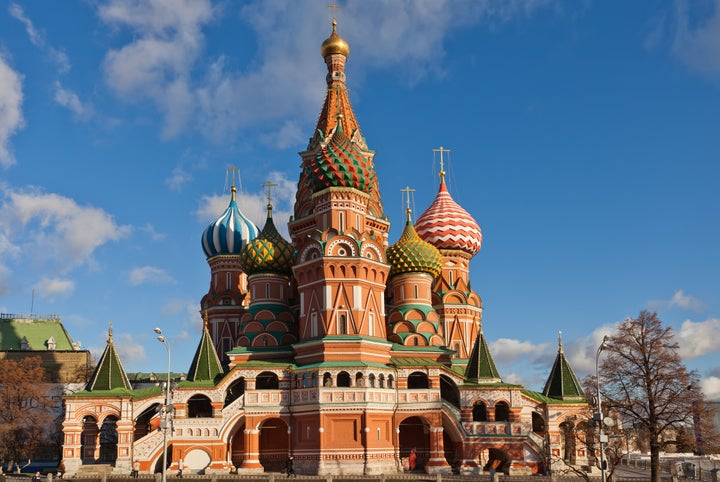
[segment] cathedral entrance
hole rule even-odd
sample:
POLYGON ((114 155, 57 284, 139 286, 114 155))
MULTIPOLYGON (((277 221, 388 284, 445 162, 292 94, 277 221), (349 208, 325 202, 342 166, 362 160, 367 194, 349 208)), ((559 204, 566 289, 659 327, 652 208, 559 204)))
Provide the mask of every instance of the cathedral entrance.
POLYGON ((284 470, 287 458, 289 454, 289 440, 290 436, 288 426, 281 418, 272 418, 264 421, 260 426, 259 447, 260 451, 259 459, 266 472, 281 472, 284 470))
POLYGON ((245 444, 245 423, 244 418, 236 424, 235 431, 231 438, 229 450, 232 464, 236 467, 241 467, 244 460, 245 444))
POLYGON ((430 425, 424 418, 413 416, 401 421, 399 428, 399 450, 401 459, 408 458, 414 449, 416 455, 415 462, 416 463, 415 470, 423 470, 430 456, 430 425))
POLYGON ((81 456, 83 464, 94 463, 96 458, 96 452, 98 435, 99 431, 97 421, 94 417, 88 415, 83 418, 83 425, 81 439, 81 456))
POLYGON ((114 463, 117 458, 117 445, 118 441, 117 424, 118 418, 114 416, 110 415, 103 420, 100 430, 100 444, 99 463, 114 463))

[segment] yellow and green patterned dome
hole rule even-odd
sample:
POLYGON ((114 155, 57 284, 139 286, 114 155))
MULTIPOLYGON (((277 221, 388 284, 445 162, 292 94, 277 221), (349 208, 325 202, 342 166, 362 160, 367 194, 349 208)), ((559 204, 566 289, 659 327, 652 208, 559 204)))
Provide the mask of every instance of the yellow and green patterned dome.
POLYGON ((245 273, 249 275, 262 272, 289 275, 292 273, 292 267, 294 260, 294 250, 291 244, 283 238, 274 225, 272 217, 272 206, 268 203, 268 216, 264 227, 260 234, 253 240, 248 243, 241 254, 241 265, 245 273))
POLYGON ((408 221, 401 236, 397 242, 387 249, 387 259, 391 263, 390 276, 408 272, 426 272, 432 274, 433 277, 437 277, 440 273, 442 269, 442 258, 438 249, 434 246, 420 238, 414 228, 408 216, 408 221))

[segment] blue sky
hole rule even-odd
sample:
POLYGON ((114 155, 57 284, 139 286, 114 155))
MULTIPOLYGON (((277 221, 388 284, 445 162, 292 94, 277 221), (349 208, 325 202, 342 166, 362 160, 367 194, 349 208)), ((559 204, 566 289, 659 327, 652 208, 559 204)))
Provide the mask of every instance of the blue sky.
MULTIPOLYGON (((393 223, 390 242, 398 240, 403 224, 402 187, 415 188, 414 209, 418 216, 436 196, 438 166, 432 148, 451 148, 448 177, 450 194, 473 215, 483 230, 483 247, 471 264, 473 287, 484 300, 484 330, 503 378, 540 391, 557 350, 557 332, 562 329, 564 348, 579 375, 593 371, 595 349, 614 324, 650 308, 676 330, 686 364, 700 372, 707 396, 720 400, 720 199, 720 0, 627 2, 530 0, 442 1, 346 1, 338 12, 339 32, 351 45, 347 74, 353 108, 376 161, 385 210, 393 223)), ((0 12, 0 313, 59 313, 72 336, 96 352, 104 347, 109 321, 128 371, 165 371, 166 354, 151 330, 159 325, 171 340, 173 371, 187 371, 200 334, 199 302, 211 280, 199 239, 203 230, 229 203, 227 166, 240 167, 241 209, 261 226, 264 220, 262 183, 269 179, 280 184, 274 195, 276 224, 288 220, 299 170, 299 152, 307 145, 324 97, 325 67, 318 48, 330 31, 327 1, 212 2, 199 0, 74 1, 70 2, 4 2, 0 12)))

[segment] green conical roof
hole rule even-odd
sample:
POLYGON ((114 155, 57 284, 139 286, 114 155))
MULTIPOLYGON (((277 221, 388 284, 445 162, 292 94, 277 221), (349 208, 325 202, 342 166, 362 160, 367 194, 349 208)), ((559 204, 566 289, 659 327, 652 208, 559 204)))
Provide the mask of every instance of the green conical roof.
POLYGON ((132 390, 132 387, 115 348, 112 335, 112 326, 109 330, 109 336, 106 347, 101 357, 95 370, 86 387, 86 391, 95 391, 121 389, 132 390))
POLYGON ((563 400, 576 400, 585 399, 585 395, 581 385, 564 355, 562 348, 561 336, 559 334, 558 346, 559 344, 558 352, 550 374, 547 380, 542 394, 551 398, 563 400))
POLYGON ((224 373, 222 366, 209 334, 207 326, 207 312, 204 313, 204 326, 202 336, 187 376, 187 381, 214 381, 217 376, 224 373))
POLYGON ((487 382, 502 382, 501 378, 492 357, 487 343, 484 337, 482 330, 480 330, 476 339, 468 364, 466 368, 465 375, 470 382, 476 382, 480 381, 487 382))

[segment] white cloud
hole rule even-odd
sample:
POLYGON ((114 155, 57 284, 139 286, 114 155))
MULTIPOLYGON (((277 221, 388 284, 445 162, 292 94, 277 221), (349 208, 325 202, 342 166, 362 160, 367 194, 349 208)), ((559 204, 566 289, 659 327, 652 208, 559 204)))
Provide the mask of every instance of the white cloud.
MULTIPOLYGON (((206 1, 159 1, 139 0, 132 2, 113 0, 99 8, 99 17, 113 28, 129 30, 133 41, 107 53, 104 63, 106 81, 115 92, 129 99, 152 101, 164 117, 163 136, 175 136, 188 127, 190 119, 207 137, 216 140, 226 139, 242 128, 261 130, 263 142, 285 148, 303 141, 304 123, 308 122, 307 113, 316 109, 324 94, 324 65, 318 53, 319 44, 330 29, 324 4, 286 1, 247 3, 240 8, 239 17, 257 34, 257 54, 247 66, 233 67, 236 63, 229 57, 247 46, 235 45, 205 66, 198 64, 205 45, 204 30, 222 13, 206 1)), ((432 72, 442 76, 443 45, 448 35, 459 28, 483 21, 490 23, 503 22, 517 16, 529 15, 539 8, 553 2, 549 0, 518 0, 499 2, 459 2, 448 0, 376 0, 368 2, 350 2, 340 11, 341 33, 349 41, 363 68, 354 73, 357 86, 363 72, 374 67, 397 70, 398 62, 404 65, 397 77, 406 82, 415 82, 432 72), (342 22, 343 16, 353 21, 342 22)))
POLYGON ((129 281, 131 285, 135 286, 148 283, 157 284, 162 284, 174 282, 173 278, 164 270, 160 268, 151 266, 143 266, 131 270, 129 276, 129 281))
POLYGON ((146 360, 147 356, 143 345, 137 342, 137 336, 127 333, 114 333, 113 335, 115 348, 116 348, 122 361, 127 362, 129 361, 136 366, 137 362, 146 360))
POLYGON ((168 236, 164 233, 160 233, 155 230, 154 226, 149 223, 139 228, 144 232, 148 234, 153 241, 158 241, 163 240, 168 236))
POLYGON ((706 306, 700 300, 690 295, 686 295, 683 290, 677 290, 669 300, 653 300, 648 303, 650 309, 657 311, 666 309, 679 308, 685 309, 698 312, 703 310, 706 306))
POLYGON ((711 353, 720 352, 720 346, 718 346, 718 340, 720 340, 720 318, 713 318, 700 322, 694 322, 690 320, 684 321, 676 334, 676 338, 680 346, 679 351, 681 358, 685 360, 694 358, 711 353))
POLYGON ((22 81, 22 76, 16 72, 11 68, 1 53, 0 56, 0 166, 7 167, 12 166, 16 162, 9 146, 9 140, 17 131, 24 126, 24 121, 21 107, 23 102, 22 81))
POLYGON ((505 364, 510 364, 524 359, 535 358, 547 353, 551 346, 547 343, 541 344, 535 344, 530 341, 521 341, 516 339, 504 338, 500 338, 495 341, 490 343, 490 349, 496 363, 505 364))
POLYGON ((182 189, 182 187, 193 179, 192 175, 180 167, 175 167, 172 171, 170 176, 164 181, 167 186, 173 191, 178 191, 182 189))
POLYGON ((34 289, 40 298, 49 300, 53 300, 59 296, 66 296, 72 294, 75 288, 75 284, 72 280, 56 278, 43 277, 39 282, 34 285, 34 289))
POLYGON ((701 387, 706 398, 710 400, 716 401, 720 400, 720 377, 715 376, 711 376, 700 380, 701 387))
POLYGON ((70 110, 78 120, 86 120, 93 116, 93 112, 92 106, 83 103, 79 98, 77 94, 62 87, 61 82, 55 82, 55 90, 54 99, 57 104, 70 110))
POLYGON ((0 206, 0 229, 5 229, 1 234, 25 253, 32 253, 32 258, 22 262, 41 261, 51 261, 61 272, 92 262, 95 250, 107 243, 127 237, 132 232, 130 227, 117 224, 111 215, 101 209, 90 206, 80 206, 74 200, 57 194, 46 193, 31 188, 24 190, 4 190, 5 198, 0 206))
POLYGON ((675 0, 675 15, 677 23, 672 48, 673 53, 682 61, 694 70, 715 76, 720 75, 720 0, 714 0, 714 2, 689 2, 685 0, 675 0), (709 5, 713 12, 707 15, 705 10, 709 5), (696 21, 700 17, 703 21, 696 21))
MULTIPOLYGON (((284 173, 273 171, 268 174, 268 180, 279 185, 273 189, 273 218, 275 226, 284 237, 289 240, 289 235, 287 229, 287 223, 292 213, 292 204, 294 200, 296 188, 295 182, 289 179, 284 173)), ((255 191, 254 193, 238 192, 236 199, 240 211, 260 229, 264 226, 267 215, 267 191, 255 191)), ((227 193, 223 195, 203 195, 195 213, 200 222, 209 223, 218 218, 228 206, 230 197, 227 193)))

